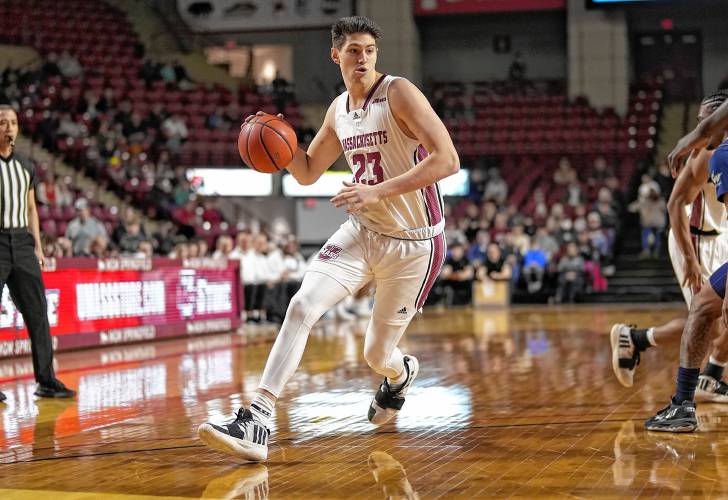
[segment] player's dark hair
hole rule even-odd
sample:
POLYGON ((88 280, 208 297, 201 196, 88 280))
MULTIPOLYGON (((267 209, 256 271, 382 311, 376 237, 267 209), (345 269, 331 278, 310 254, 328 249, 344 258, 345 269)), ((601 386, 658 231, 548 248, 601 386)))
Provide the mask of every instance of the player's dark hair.
POLYGON ((332 41, 332 45, 339 50, 343 45, 347 35, 359 33, 366 33, 370 35, 377 41, 382 37, 382 32, 378 25, 370 19, 362 16, 351 16, 342 18, 332 25, 331 31, 332 41))
POLYGON ((728 99, 728 89, 721 89, 710 95, 704 98, 701 103, 701 106, 705 106, 711 113, 721 105, 728 99))

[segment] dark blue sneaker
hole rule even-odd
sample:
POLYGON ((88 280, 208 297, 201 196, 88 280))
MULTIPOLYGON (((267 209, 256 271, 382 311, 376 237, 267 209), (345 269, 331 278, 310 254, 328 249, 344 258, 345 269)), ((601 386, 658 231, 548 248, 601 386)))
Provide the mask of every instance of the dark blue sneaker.
POLYGON ((680 405, 672 403, 660 411, 653 417, 645 421, 645 427, 647 430, 661 432, 692 432, 696 430, 698 426, 696 415, 696 406, 694 401, 687 400, 680 405))

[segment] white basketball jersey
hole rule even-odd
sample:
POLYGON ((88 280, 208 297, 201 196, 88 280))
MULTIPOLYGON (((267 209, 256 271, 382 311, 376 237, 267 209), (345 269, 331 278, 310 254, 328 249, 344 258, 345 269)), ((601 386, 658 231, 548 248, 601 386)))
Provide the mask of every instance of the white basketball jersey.
MULTIPOLYGON (((350 110, 349 95, 345 90, 336 100, 335 129, 342 146, 347 161, 354 174, 354 181, 373 185, 405 173, 426 157, 428 152, 416 141, 410 138, 400 129, 393 116, 387 98, 389 85, 398 77, 382 75, 368 94, 361 109, 350 110)), ((375 204, 368 206, 358 214, 352 215, 354 221, 375 232, 388 236, 403 239, 430 239, 442 233, 444 229, 443 204, 439 186, 434 184, 424 189, 387 198, 375 204)))
POLYGON ((699 194, 692 204, 685 207, 688 214, 691 226, 695 227, 702 231, 709 232, 718 231, 716 232, 723 233, 728 231, 728 223, 725 205, 717 199, 715 186, 710 180, 703 185, 699 194))

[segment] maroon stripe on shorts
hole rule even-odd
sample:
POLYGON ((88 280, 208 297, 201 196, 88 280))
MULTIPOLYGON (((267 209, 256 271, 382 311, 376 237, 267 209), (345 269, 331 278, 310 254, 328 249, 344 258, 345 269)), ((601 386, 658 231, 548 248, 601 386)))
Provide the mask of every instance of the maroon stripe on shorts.
POLYGON ((445 254, 445 238, 443 232, 432 239, 433 245, 432 259, 429 267, 429 271, 425 279, 423 288, 417 301, 416 309, 420 309, 424 304, 428 295, 432 288, 438 275, 439 275, 444 262, 445 254))

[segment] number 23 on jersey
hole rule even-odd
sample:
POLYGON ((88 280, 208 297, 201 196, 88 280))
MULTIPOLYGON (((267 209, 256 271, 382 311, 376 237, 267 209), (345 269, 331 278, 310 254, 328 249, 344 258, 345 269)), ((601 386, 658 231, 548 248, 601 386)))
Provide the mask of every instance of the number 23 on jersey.
POLYGON ((351 158, 351 162, 355 169, 354 182, 371 185, 375 185, 384 181, 384 171, 381 162, 381 154, 375 150, 371 152, 353 154, 351 158))

